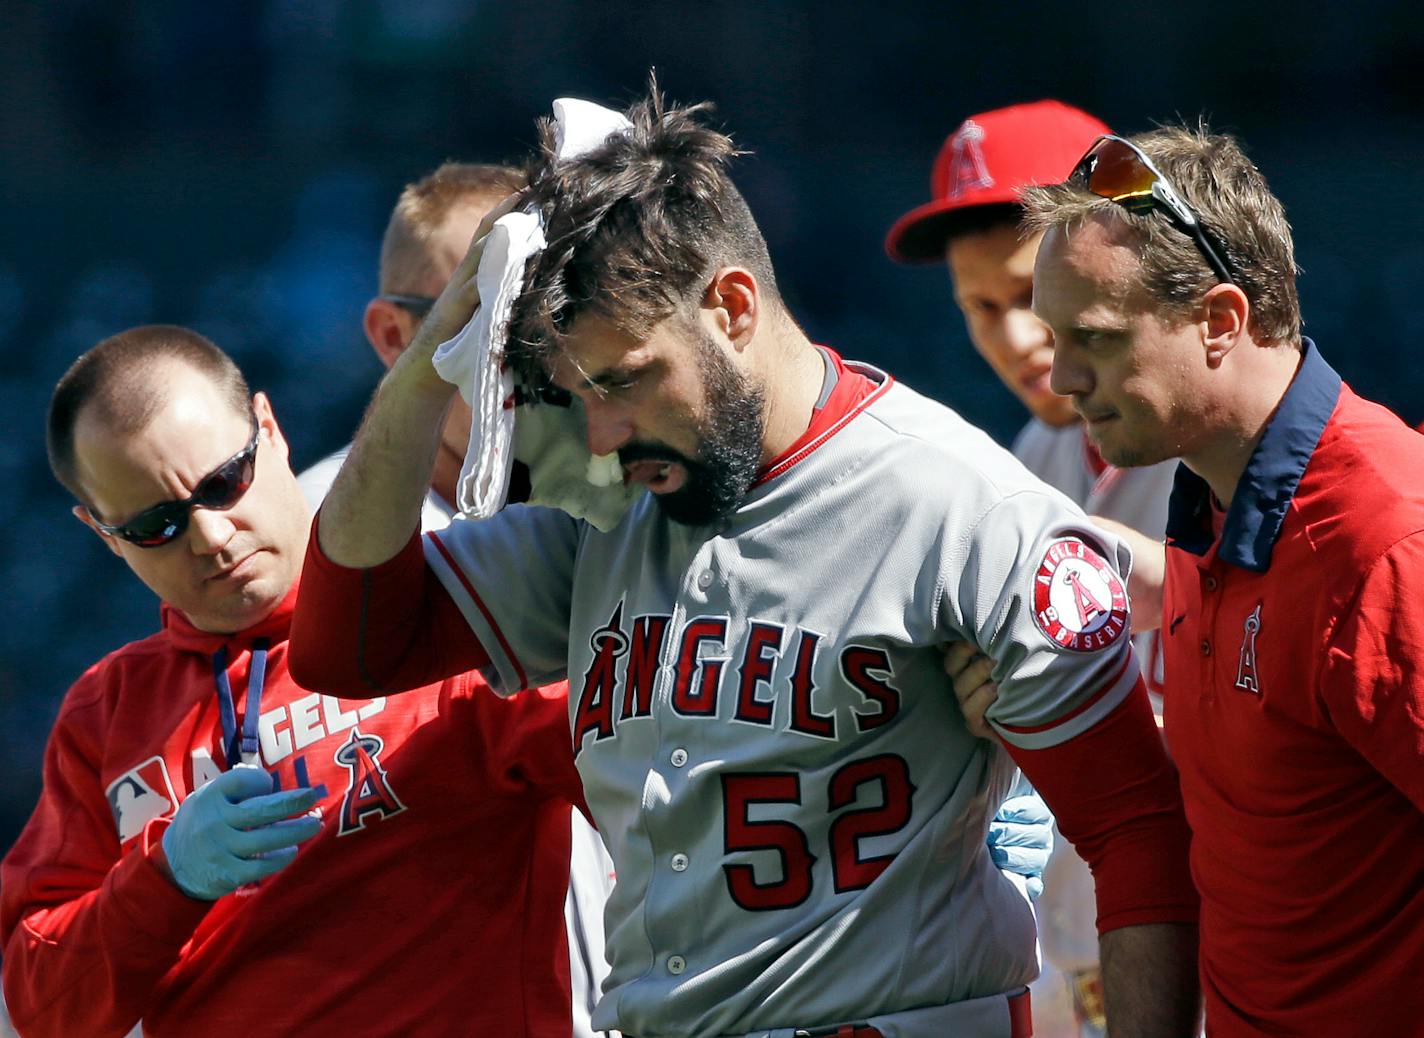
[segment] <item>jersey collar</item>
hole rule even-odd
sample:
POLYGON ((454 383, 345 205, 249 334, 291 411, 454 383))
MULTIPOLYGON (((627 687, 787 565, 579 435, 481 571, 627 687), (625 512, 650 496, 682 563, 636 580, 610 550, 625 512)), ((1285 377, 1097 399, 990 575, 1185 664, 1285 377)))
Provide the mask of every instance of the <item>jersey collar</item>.
POLYGON ((822 386, 808 428, 795 442, 762 469, 753 483, 754 488, 776 478, 805 458, 842 428, 874 399, 878 398, 894 382, 891 377, 875 368, 853 362, 848 364, 833 350, 817 345, 825 366, 822 386))
MULTIPOLYGON (((1224 561, 1255 572, 1266 572, 1288 509, 1320 438, 1337 405, 1342 384, 1339 374, 1325 361, 1309 338, 1303 339, 1303 361, 1246 465, 1226 517, 1217 556, 1224 561)), ((1166 534, 1170 545, 1204 556, 1212 544, 1210 490, 1206 482, 1183 465, 1178 468, 1169 504, 1166 534)))

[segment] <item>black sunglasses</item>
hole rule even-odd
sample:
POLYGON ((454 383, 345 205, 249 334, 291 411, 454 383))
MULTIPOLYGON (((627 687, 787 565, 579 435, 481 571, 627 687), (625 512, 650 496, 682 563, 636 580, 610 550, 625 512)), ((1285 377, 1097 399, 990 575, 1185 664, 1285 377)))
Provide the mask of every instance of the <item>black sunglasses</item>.
POLYGON ((1191 237, 1205 260, 1222 283, 1231 284, 1237 283, 1224 249, 1219 251, 1213 246, 1195 213, 1146 154, 1128 140, 1114 135, 1106 135, 1099 138, 1079 160, 1069 178, 1093 194, 1111 201, 1134 213, 1156 210, 1163 212, 1176 227, 1191 237))
POLYGON ((422 296, 397 293, 381 293, 377 298, 400 307, 418 319, 422 319, 429 313, 436 301, 435 297, 422 296))
POLYGON ((181 536, 188 526, 191 509, 197 507, 222 511, 234 506, 251 485, 255 474, 255 462, 260 434, 260 427, 254 414, 252 418, 252 438, 243 449, 202 479, 188 499, 160 503, 141 512, 125 523, 114 525, 106 524, 89 508, 89 514, 99 529, 143 548, 157 547, 168 543, 181 536))

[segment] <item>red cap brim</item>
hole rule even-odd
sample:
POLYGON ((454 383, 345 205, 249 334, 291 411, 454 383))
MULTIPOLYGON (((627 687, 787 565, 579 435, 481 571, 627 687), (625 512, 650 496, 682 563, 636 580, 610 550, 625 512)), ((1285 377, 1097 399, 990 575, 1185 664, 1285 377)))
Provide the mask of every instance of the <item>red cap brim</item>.
POLYGON ((895 261, 908 264, 926 264, 944 262, 946 248, 952 229, 964 210, 990 205, 1014 203, 1018 202, 1017 191, 1011 187, 975 191, 971 200, 962 199, 938 199, 921 205, 902 216, 891 228, 885 240, 886 253, 895 261))

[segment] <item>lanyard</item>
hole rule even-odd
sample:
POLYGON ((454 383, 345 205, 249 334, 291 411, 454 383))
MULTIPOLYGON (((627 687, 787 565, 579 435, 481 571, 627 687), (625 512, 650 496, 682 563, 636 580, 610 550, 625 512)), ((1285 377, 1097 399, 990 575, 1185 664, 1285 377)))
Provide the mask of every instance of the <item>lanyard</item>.
POLYGON ((223 730, 223 745, 229 768, 241 763, 258 764, 258 738, 261 697, 264 684, 269 641, 264 638, 254 639, 252 647, 245 708, 240 741, 237 727, 235 706, 227 671, 229 658, 227 647, 222 647, 211 657, 219 704, 220 718, 223 730))

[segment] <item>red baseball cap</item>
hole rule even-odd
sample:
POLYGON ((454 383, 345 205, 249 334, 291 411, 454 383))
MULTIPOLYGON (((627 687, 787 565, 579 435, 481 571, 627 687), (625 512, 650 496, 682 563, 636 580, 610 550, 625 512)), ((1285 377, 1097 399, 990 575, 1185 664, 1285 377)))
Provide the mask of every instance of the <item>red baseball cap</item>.
POLYGON ((941 262, 954 218, 962 209, 1017 202, 1022 187, 1058 183, 1067 178, 1075 163, 1100 136, 1111 132, 1105 123, 1081 110, 1055 100, 1042 100, 989 111, 966 119, 945 141, 932 168, 931 187, 933 200, 905 214, 890 228, 885 248, 892 259, 906 263, 941 262))

